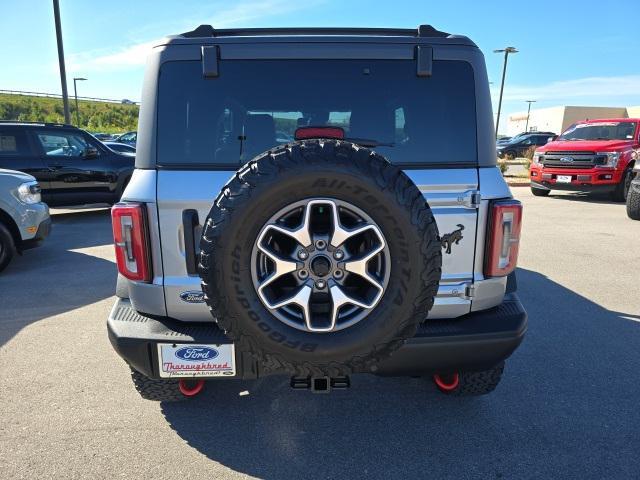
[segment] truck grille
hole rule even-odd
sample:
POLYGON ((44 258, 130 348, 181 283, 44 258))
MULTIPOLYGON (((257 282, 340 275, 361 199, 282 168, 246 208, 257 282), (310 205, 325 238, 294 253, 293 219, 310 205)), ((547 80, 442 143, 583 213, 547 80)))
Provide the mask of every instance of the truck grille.
POLYGON ((594 152, 587 152, 581 151, 579 152, 547 152, 540 158, 540 162, 546 167, 554 168, 575 169, 589 169, 599 165, 604 165, 608 158, 604 155, 598 155, 594 152))

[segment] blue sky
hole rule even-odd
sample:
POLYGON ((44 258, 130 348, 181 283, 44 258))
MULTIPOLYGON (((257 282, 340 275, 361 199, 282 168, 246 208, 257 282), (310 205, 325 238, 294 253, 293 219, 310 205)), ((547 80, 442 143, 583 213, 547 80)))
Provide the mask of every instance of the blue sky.
MULTIPOLYGON (((347 26, 412 27, 427 22, 442 30, 470 36, 484 52, 494 95, 495 112, 503 57, 492 53, 494 49, 515 45, 521 52, 510 57, 503 110, 505 115, 526 109, 525 99, 538 100, 536 106, 573 105, 627 106, 640 104, 640 34, 638 28, 640 0, 569 0, 564 2, 540 0, 535 2, 462 0, 444 2, 440 0, 405 1, 293 0, 182 0, 178 1, 150 0, 108 1, 60 0, 70 92, 73 76, 88 77, 79 87, 80 95, 139 100, 146 53, 156 38, 189 30, 204 22, 218 27, 255 26, 347 26)), ((21 0, 3 3, 3 13, 0 17, 0 88, 60 93, 52 2, 48 0, 21 0)))

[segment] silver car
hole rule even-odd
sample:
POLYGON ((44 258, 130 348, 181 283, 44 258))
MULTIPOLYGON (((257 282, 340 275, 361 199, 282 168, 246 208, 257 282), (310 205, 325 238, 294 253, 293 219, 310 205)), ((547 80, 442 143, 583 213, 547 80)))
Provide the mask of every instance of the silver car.
POLYGON ((41 201, 40 187, 33 176, 13 170, 0 169, 0 272, 6 267, 16 253, 20 253, 24 250, 40 245, 50 232, 51 224, 48 206, 41 201))

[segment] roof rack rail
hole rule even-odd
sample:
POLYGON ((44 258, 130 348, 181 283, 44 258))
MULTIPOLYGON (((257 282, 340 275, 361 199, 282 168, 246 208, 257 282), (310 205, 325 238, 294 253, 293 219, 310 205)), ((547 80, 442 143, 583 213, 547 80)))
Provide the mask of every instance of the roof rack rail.
POLYGON ((324 28, 320 27, 302 28, 256 28, 234 29, 215 29, 210 25, 201 25, 189 32, 182 33, 181 36, 187 38, 210 37, 264 36, 276 36, 317 35, 326 36, 339 35, 344 36, 349 35, 360 36, 395 36, 418 37, 447 37, 451 34, 437 30, 432 25, 419 25, 417 29, 399 28, 324 28))
POLYGON ((47 122, 29 121, 25 121, 6 119, 2 119, 4 120, 0 120, 0 124, 15 124, 38 125, 43 125, 49 127, 76 127, 71 124, 59 123, 47 122))

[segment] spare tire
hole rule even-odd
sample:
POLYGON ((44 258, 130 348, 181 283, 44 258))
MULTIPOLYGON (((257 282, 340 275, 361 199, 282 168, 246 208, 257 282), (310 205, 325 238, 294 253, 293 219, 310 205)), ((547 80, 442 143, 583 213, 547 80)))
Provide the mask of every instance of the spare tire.
POLYGON ((214 318, 240 351, 251 353, 265 371, 286 371, 294 375, 344 375, 352 372, 375 371, 377 361, 387 357, 413 335, 433 305, 441 274, 441 247, 434 217, 422 194, 404 172, 373 151, 345 141, 329 140, 308 140, 285 145, 261 154, 242 167, 221 190, 212 207, 203 230, 199 267, 205 299, 214 318))

